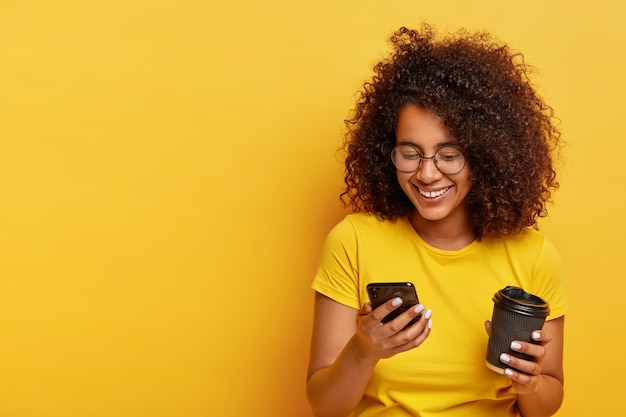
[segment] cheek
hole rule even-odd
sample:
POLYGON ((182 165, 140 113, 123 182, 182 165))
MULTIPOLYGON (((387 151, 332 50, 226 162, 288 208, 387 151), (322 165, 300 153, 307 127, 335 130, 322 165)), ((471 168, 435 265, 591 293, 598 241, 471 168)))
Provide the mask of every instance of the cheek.
POLYGON ((464 188, 471 189, 474 183, 474 182, 471 170, 467 164, 464 170, 460 173, 462 176, 462 181, 464 185, 464 188))
POLYGON ((463 187, 462 187, 468 194, 471 189, 472 189, 473 185, 473 181, 471 177, 472 176, 467 176, 464 180, 463 187))
POLYGON ((467 184, 467 188, 472 188, 472 187, 474 184, 474 179, 471 174, 468 174, 465 178, 465 183, 467 184))

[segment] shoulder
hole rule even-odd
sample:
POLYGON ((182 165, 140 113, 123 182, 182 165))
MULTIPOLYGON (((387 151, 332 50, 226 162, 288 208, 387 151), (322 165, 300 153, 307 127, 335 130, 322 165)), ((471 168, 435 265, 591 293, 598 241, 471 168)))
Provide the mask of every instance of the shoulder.
POLYGON ((558 255, 558 252, 550 240, 542 233, 534 229, 527 229, 515 235, 507 237, 487 240, 487 245, 494 245, 506 247, 508 251, 515 253, 520 253, 526 255, 530 255, 535 254, 536 256, 549 255, 551 256, 558 255))
POLYGON ((559 252, 549 238, 539 231, 532 229, 528 229, 518 234, 503 238, 485 239, 483 247, 484 254, 493 257, 500 257, 517 266, 522 266, 530 272, 535 273, 539 270, 549 270, 553 271, 563 268, 563 262, 559 252))
POLYGON ((539 231, 530 229, 518 234, 507 238, 497 239, 502 246, 503 251, 499 252, 508 258, 510 263, 520 275, 521 279, 520 284, 525 290, 539 296, 550 304, 550 319, 562 316, 567 310, 567 305, 565 291, 565 269, 560 253, 548 237, 539 231))
POLYGON ((392 236, 400 234, 406 234, 406 220, 402 218, 395 220, 388 220, 382 219, 373 214, 365 213, 354 213, 348 215, 333 227, 329 234, 329 239, 352 239, 359 240, 363 238, 382 238, 386 236, 392 236))

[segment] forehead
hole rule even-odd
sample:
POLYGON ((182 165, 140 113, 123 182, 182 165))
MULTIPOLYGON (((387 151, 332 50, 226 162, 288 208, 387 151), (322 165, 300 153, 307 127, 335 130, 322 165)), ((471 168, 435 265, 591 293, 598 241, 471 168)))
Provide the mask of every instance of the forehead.
POLYGON ((424 149, 441 147, 441 146, 457 144, 457 140, 452 135, 439 116, 432 112, 422 107, 413 104, 409 104, 402 107, 399 112, 395 130, 397 144, 407 143, 424 149))

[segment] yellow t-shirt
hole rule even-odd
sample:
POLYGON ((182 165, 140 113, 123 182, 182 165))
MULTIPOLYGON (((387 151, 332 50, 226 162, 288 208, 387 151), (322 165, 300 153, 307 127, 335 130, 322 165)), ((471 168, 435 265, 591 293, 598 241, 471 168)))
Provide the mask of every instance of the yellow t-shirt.
POLYGON ((563 268, 561 258, 552 244, 537 231, 529 230, 514 237, 476 241, 461 250, 449 251, 434 248, 422 240, 405 217, 395 221, 382 221, 372 215, 352 214, 336 225, 327 237, 322 250, 319 267, 311 288, 344 305, 358 309, 368 300, 366 285, 373 282, 409 281, 415 285, 421 303, 433 311, 433 329, 427 340, 417 348, 379 361, 354 416, 364 417, 381 416, 444 416, 448 417, 517 416, 516 397, 508 378, 487 369, 485 359, 488 336, 484 328, 484 321, 491 319, 494 293, 508 285, 517 286, 546 300, 551 310, 548 320, 563 316, 566 311, 563 268))

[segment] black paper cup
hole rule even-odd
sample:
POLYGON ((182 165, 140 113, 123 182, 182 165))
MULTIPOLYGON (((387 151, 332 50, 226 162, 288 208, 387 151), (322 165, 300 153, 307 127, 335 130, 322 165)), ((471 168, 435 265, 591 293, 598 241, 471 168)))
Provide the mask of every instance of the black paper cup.
POLYGON ((503 375, 507 365, 500 360, 501 353, 505 353, 526 360, 533 360, 532 356, 513 351, 510 347, 511 341, 521 341, 535 343, 531 337, 533 331, 541 329, 550 310, 548 304, 537 296, 526 292, 519 287, 508 286, 494 294, 493 299, 494 305, 492 319, 491 332, 489 338, 486 359, 486 364, 488 368, 503 375))

